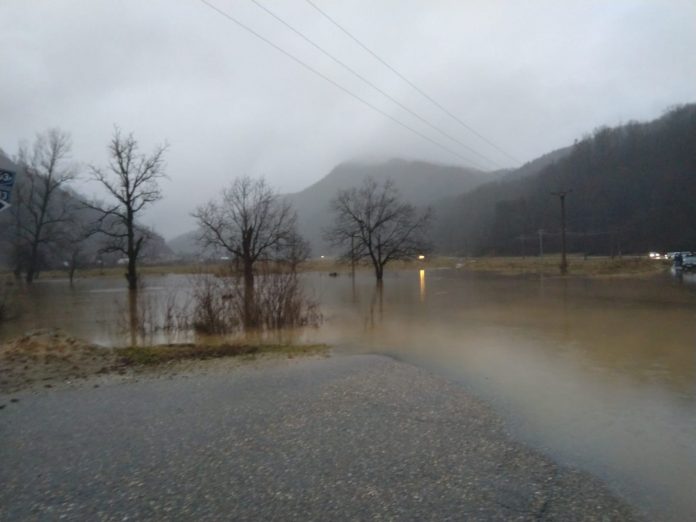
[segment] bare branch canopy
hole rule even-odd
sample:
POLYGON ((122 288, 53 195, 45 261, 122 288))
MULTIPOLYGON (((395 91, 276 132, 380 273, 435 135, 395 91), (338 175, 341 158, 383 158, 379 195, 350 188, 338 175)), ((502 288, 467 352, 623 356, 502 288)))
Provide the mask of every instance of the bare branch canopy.
POLYGON ((194 215, 201 231, 201 241, 207 246, 212 246, 225 251, 241 262, 244 271, 245 301, 245 320, 248 326, 252 326, 253 311, 254 267, 258 261, 286 261, 293 264, 299 261, 298 256, 306 256, 308 249, 296 230, 296 213, 288 202, 282 199, 264 180, 244 176, 235 179, 233 183, 223 191, 219 199, 210 201, 197 209, 194 215))
POLYGON ((62 236, 72 216, 74 209, 64 191, 65 187, 77 177, 77 170, 74 164, 70 162, 71 139, 68 133, 57 128, 53 128, 37 135, 31 149, 26 146, 20 147, 17 161, 24 169, 25 181, 17 187, 16 204, 14 210, 16 238, 15 255, 18 268, 14 271, 19 272, 22 265, 26 272, 26 282, 31 283, 40 268, 40 261, 46 254, 47 249, 55 246, 62 236))
POLYGON ((137 225, 137 217, 147 207, 162 198, 159 182, 166 177, 164 157, 168 145, 156 146, 150 154, 140 153, 138 143, 132 134, 124 135, 116 127, 108 147, 109 161, 107 168, 90 166, 92 178, 100 183, 106 190, 112 202, 108 205, 86 204, 100 214, 94 229, 106 238, 105 251, 117 251, 123 253, 129 262, 126 276, 130 289, 137 289, 137 262, 144 244, 150 236, 149 230, 137 225))
POLYGON ((334 221, 333 225, 325 231, 324 237, 330 244, 341 249, 343 258, 355 260, 368 259, 372 262, 377 280, 382 281, 385 264, 393 260, 409 259, 425 252, 429 247, 425 236, 430 220, 430 210, 420 212, 411 204, 401 201, 393 181, 388 180, 380 184, 372 178, 366 178, 360 187, 344 190, 340 190, 332 202, 334 221))

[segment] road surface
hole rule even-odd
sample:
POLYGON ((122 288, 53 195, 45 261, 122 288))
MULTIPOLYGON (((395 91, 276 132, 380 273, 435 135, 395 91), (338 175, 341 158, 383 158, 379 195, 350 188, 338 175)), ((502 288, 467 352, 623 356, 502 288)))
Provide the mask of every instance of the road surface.
POLYGON ((335 357, 286 360, 274 359, 244 364, 206 360, 177 372, 126 378, 114 376, 69 387, 0 396, 0 477, 0 519, 9 520, 333 520, 635 520, 638 515, 590 476, 560 467, 547 458, 509 438, 500 419, 484 404, 456 385, 418 368, 378 356, 335 357))

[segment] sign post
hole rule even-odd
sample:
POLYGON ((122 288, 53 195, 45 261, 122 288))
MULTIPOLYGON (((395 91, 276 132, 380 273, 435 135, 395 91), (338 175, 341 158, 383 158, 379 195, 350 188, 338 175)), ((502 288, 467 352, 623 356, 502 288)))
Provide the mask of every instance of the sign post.
POLYGON ((12 190, 16 177, 16 172, 5 169, 0 169, 0 212, 10 207, 12 190))

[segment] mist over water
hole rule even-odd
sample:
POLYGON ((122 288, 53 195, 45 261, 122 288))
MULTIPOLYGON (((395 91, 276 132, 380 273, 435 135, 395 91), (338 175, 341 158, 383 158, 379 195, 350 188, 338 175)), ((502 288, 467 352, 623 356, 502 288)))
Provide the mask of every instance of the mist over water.
MULTIPOLYGON (((696 482, 696 283, 667 276, 647 279, 513 278, 418 268, 386 274, 382 292, 377 290, 370 272, 334 277, 317 273, 303 275, 308 293, 320 303, 324 319, 322 326, 289 333, 295 340, 328 342, 339 353, 383 353, 454 379, 490 403, 504 416, 510 430, 523 440, 566 463, 590 471, 605 479, 614 490, 659 519, 687 520, 696 517, 693 487, 696 482)), ((82 279, 72 291, 63 281, 41 281, 19 298, 24 312, 17 321, 4 324, 0 334, 4 339, 38 327, 60 327, 72 334, 106 345, 130 342, 124 330, 127 296, 122 279, 82 279)), ((157 311, 166 300, 183 299, 191 277, 171 275, 147 278, 143 301, 157 311)), ((154 332, 151 342, 195 341, 189 333, 172 340, 161 332, 154 332)))

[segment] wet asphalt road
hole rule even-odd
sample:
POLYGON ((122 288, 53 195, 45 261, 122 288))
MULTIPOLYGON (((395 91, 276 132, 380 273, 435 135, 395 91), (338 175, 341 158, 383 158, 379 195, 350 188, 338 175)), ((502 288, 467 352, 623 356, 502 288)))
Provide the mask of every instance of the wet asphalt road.
POLYGON ((459 387, 419 369, 378 356, 352 356, 320 359, 278 360, 228 367, 224 361, 209 361, 178 375, 139 377, 137 382, 105 381, 96 389, 91 382, 72 388, 0 396, 0 471, 0 520, 568 520, 634 520, 637 515, 590 476, 559 467, 541 455, 509 439, 497 415, 459 387))

